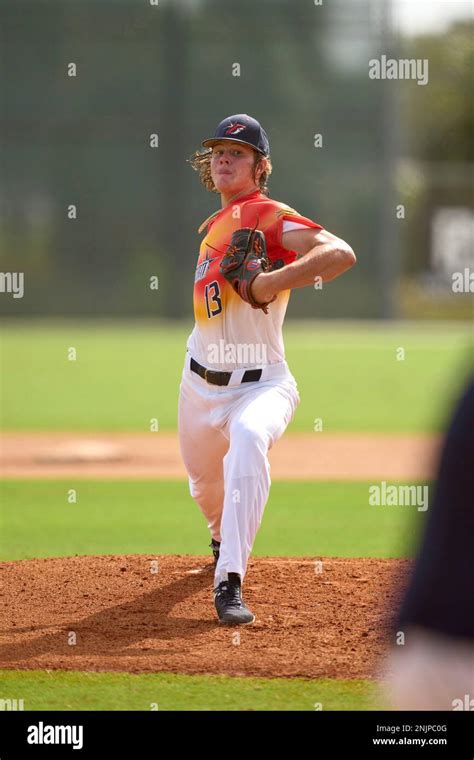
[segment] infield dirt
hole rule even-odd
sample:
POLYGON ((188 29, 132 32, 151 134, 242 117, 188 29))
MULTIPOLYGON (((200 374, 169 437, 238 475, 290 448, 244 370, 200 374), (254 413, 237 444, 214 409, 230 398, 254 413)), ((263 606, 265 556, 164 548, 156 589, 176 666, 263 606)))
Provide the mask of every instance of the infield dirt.
POLYGON ((304 557, 251 558, 244 584, 244 599, 257 618, 251 626, 230 627, 219 624, 213 604, 213 562, 211 557, 179 556, 108 556, 24 560, 0 563, 3 590, 3 616, 0 668, 103 671, 205 673, 252 676, 287 677, 373 678, 385 652, 395 639, 389 624, 407 578, 411 560, 395 559, 352 559, 304 557))
MULTIPOLYGON (((53 478, 75 476, 105 478, 187 478, 180 453, 177 435, 169 432, 145 433, 118 433, 10 432, 2 435, 2 469, 4 477, 53 478)), ((319 480, 418 479, 431 478, 435 470, 441 439, 440 435, 420 434, 286 433, 269 452, 273 479, 300 480, 319 480)))

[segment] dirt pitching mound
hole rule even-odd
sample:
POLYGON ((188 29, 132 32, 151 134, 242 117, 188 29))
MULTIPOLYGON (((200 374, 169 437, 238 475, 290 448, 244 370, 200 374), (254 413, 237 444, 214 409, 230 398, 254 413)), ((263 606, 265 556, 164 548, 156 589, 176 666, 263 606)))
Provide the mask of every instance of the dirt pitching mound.
MULTIPOLYGON (((3 434, 0 446, 3 476, 14 478, 46 478, 69 477, 107 478, 139 478, 150 479, 187 477, 179 448, 178 435, 170 432, 148 433, 8 432, 3 434)), ((325 433, 290 433, 283 436, 270 451, 269 457, 272 470, 272 480, 320 480, 421 479, 433 477, 436 470, 442 436, 426 434, 325 433)))
POLYGON ((292 677, 373 678, 380 660, 393 638, 388 629, 395 611, 410 569, 410 560, 270 557, 250 559, 244 586, 244 599, 257 618, 251 626, 230 627, 218 624, 212 596, 214 570, 212 558, 191 556, 112 556, 39 559, 0 563, 3 616, 0 662, 1 668, 145 672, 163 671, 196 674, 220 674, 271 677, 292 677))

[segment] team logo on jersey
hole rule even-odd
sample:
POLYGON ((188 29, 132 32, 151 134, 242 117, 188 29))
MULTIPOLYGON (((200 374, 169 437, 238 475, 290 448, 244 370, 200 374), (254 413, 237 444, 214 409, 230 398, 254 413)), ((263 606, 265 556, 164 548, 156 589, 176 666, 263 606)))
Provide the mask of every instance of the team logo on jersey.
POLYGON ((245 129, 245 125, 239 124, 241 123, 235 123, 237 124, 232 124, 225 130, 225 134, 227 134, 234 135, 239 133, 245 129))
POLYGON ((204 259, 197 265, 195 272, 195 283, 205 278, 209 269, 210 265, 217 257, 212 257, 214 258, 209 257, 208 251, 206 251, 206 255, 204 259))

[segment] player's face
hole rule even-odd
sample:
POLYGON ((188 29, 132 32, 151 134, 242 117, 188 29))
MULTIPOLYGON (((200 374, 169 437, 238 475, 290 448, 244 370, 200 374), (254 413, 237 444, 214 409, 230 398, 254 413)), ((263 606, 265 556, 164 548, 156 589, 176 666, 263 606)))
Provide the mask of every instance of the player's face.
POLYGON ((213 146, 211 158, 211 175, 217 190, 225 195, 233 195, 255 185, 254 172, 254 151, 248 146, 226 140, 213 146))

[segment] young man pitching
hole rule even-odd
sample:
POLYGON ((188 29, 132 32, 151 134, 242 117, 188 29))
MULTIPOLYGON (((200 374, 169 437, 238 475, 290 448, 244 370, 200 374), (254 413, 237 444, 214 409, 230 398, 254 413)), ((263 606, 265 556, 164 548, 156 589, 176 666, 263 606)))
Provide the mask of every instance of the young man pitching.
POLYGON ((195 325, 188 342, 180 389, 178 418, 180 447, 189 478, 190 492, 207 520, 215 562, 214 601, 220 623, 251 624, 256 618, 242 600, 242 584, 250 555, 268 498, 271 481, 267 453, 287 428, 300 401, 296 382, 285 360, 282 327, 291 289, 314 285, 316 277, 327 283, 354 265, 356 257, 348 244, 290 207, 267 197, 266 181, 271 171, 269 144, 265 129, 253 118, 243 113, 225 118, 218 126, 213 137, 203 141, 204 151, 197 152, 191 162, 208 191, 220 193, 222 206, 201 225, 199 232, 204 232, 195 273, 194 296, 195 325))

